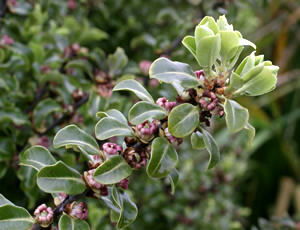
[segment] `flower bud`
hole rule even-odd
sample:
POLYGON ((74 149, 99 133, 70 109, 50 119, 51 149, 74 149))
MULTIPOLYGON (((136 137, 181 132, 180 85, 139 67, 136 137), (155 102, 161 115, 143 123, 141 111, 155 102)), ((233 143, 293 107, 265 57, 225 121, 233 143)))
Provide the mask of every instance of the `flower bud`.
POLYGON ((68 214, 72 217, 78 219, 82 220, 86 220, 88 216, 88 208, 86 204, 87 203, 81 202, 73 202, 70 208, 70 210, 68 214))
POLYGON ((77 7, 76 1, 74 0, 68 0, 68 1, 67 5, 70 10, 75 10, 77 7))
POLYGON ((40 71, 45 74, 46 73, 50 72, 51 70, 51 68, 50 67, 46 65, 42 65, 41 67, 40 65, 40 71))
POLYGON ((104 146, 102 146, 104 153, 107 155, 114 155, 118 154, 123 151, 122 147, 121 146, 114 143, 108 142, 102 145, 104 146))
POLYGON ((123 156, 128 164, 133 168, 138 169, 142 167, 142 166, 146 166, 148 157, 146 153, 147 149, 143 149, 142 148, 141 153, 135 152, 137 151, 133 148, 135 147, 129 147, 123 152, 123 156))
POLYGON ((119 186, 125 190, 127 190, 129 185, 129 178, 126 178, 124 179, 119 182, 119 186))
POLYGON ((75 89, 72 94, 72 97, 74 100, 76 102, 80 100, 84 97, 85 93, 81 90, 83 89, 75 89))
POLYGON ((94 169, 101 165, 103 162, 100 156, 98 155, 93 155, 93 161, 90 160, 89 163, 89 167, 90 169, 94 169))
POLYGON ((168 111, 170 112, 172 109, 173 108, 176 106, 177 102, 170 102, 164 97, 160 98, 156 101, 157 106, 158 105, 159 105, 164 108, 168 111))
POLYGON ((6 47, 7 46, 14 44, 14 40, 12 38, 5 34, 5 36, 4 34, 0 41, 0 46, 6 47))
POLYGON ((139 63, 139 67, 141 71, 144 75, 149 75, 149 70, 152 63, 153 62, 146 60, 144 60, 139 63))
POLYGON ((98 198, 100 197, 98 196, 104 196, 108 195, 108 190, 106 186, 106 185, 101 184, 94 179, 93 175, 96 169, 92 169, 88 171, 85 171, 84 173, 84 177, 83 177, 88 187, 94 192, 94 196, 98 198))
POLYGON ((48 207, 44 204, 43 204, 36 208, 36 210, 34 212, 35 217, 37 221, 41 226, 41 227, 45 228, 49 226, 53 221, 53 215, 54 215, 53 211, 51 207, 48 207))
POLYGON ((49 148, 51 143, 50 142, 49 138, 47 136, 43 136, 39 138, 37 144, 38 145, 40 145, 46 148, 49 148))
POLYGON ((154 138, 154 134, 156 133, 157 127, 155 123, 156 122, 149 123, 149 121, 146 121, 136 126, 136 131, 137 135, 140 139, 141 141, 148 142, 154 138))
POLYGON ((218 101, 218 100, 215 94, 212 92, 208 90, 207 90, 202 94, 202 98, 199 101, 200 104, 202 108, 207 110, 210 111, 211 111, 216 108, 218 101))
POLYGON ((197 78, 201 80, 204 80, 204 76, 205 76, 204 70, 198 70, 194 72, 197 78))
POLYGON ((58 197, 57 195, 54 199, 54 203, 56 207, 57 206, 63 202, 68 196, 67 194, 63 193, 58 193, 58 197))
POLYGON ((183 139, 181 138, 177 138, 172 135, 169 131, 168 128, 165 128, 164 130, 164 134, 169 141, 171 143, 175 145, 175 146, 179 146, 183 141, 183 139))

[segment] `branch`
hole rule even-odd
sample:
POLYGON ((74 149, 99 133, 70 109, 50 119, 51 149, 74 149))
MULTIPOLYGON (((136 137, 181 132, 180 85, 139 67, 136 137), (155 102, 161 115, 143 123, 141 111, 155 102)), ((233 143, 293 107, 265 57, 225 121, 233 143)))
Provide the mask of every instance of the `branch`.
POLYGON ((38 91, 31 105, 26 108, 24 112, 26 114, 33 110, 38 103, 42 96, 46 93, 48 85, 49 85, 49 82, 46 82, 38 91))
POLYGON ((0 0, 0 19, 4 18, 5 15, 7 10, 7 5, 6 0, 0 0))

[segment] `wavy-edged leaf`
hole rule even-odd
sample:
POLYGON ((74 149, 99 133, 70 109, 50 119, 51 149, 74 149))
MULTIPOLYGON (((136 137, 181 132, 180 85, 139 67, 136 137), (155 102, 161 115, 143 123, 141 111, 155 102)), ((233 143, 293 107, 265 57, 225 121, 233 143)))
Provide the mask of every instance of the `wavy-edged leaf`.
POLYGON ((198 130, 197 132, 192 133, 191 138, 191 144, 193 149, 200 150, 205 148, 205 144, 204 142, 202 132, 201 134, 198 130))
POLYGON ((38 171, 42 168, 46 166, 55 164, 56 162, 55 158, 52 155, 45 147, 36 145, 30 148, 23 153, 21 158, 20 165, 28 166, 33 168, 37 170, 38 171))
POLYGON ((115 109, 110 109, 112 110, 109 110, 105 112, 98 112, 96 115, 96 117, 101 119, 105 117, 109 117, 113 118, 122 123, 126 125, 128 124, 127 120, 123 114, 119 111, 115 109))
POLYGON ((183 87, 187 89, 189 88, 193 88, 199 86, 201 83, 199 79, 197 79, 192 69, 189 65, 182 63, 178 62, 174 62, 166 58, 159 58, 153 62, 150 68, 149 73, 150 78, 154 78, 160 81, 167 83, 177 83, 181 85, 183 87))
POLYGON ((149 177, 156 178, 161 178, 166 176, 174 169, 176 165, 178 160, 178 156, 176 151, 173 145, 166 139, 162 137, 156 137, 152 143, 151 156, 151 157, 147 166, 147 173, 149 177))
POLYGON ((109 158, 95 170, 94 177, 94 179, 98 182, 102 184, 114 184, 119 182, 123 179, 127 178, 132 172, 132 169, 121 155, 117 155, 109 158))
POLYGON ((146 102, 142 101, 144 102, 139 102, 134 105, 130 110, 128 115, 129 119, 130 122, 135 125, 139 124, 147 120, 152 119, 160 120, 164 118, 168 115, 168 113, 165 109, 158 105, 152 103, 146 102))
POLYGON ((97 142, 93 137, 82 130, 75 125, 69 125, 58 131, 54 138, 53 143, 54 148, 57 148, 65 146, 67 148, 74 148, 74 147, 83 149, 86 153, 93 155, 97 155, 101 153, 100 152, 99 147, 97 142))
POLYGON ((62 192, 71 195, 75 195, 83 192, 86 187, 84 182, 81 177, 80 173, 74 169, 68 166, 64 163, 59 160, 56 164, 44 167, 38 172, 37 177, 37 183, 40 189, 48 193, 55 193, 62 192))
POLYGON ((132 130, 129 126, 122 123, 113 118, 107 117, 106 117, 102 119, 96 124, 95 130, 96 138, 100 140, 104 140, 114 136, 134 136, 134 134, 132 130))
MULTIPOLYGON (((138 211, 137 206, 133 203, 128 195, 125 191, 117 191, 119 190, 115 187, 113 187, 112 194, 112 196, 115 202, 119 207, 120 209, 119 216, 117 224, 117 228, 120 229, 122 229, 130 225, 136 218, 138 211)), ((115 220, 117 216, 115 214, 115 220)))
POLYGON ((144 101, 148 101, 149 102, 154 103, 154 101, 152 97, 146 89, 138 82, 134 80, 130 79, 119 82, 113 89, 113 91, 122 91, 120 90, 130 91, 136 94, 136 96, 140 99, 144 101))
POLYGON ((169 181, 170 179, 171 189, 171 194, 174 195, 175 193, 176 186, 178 182, 180 177, 179 172, 175 169, 173 169, 171 173, 168 175, 169 181))
POLYGON ((71 218, 71 217, 65 214, 64 214, 60 217, 58 225, 60 230, 90 230, 90 228, 87 222, 83 220, 71 218))
POLYGON ((224 104, 225 118, 227 126, 230 132, 233 133, 237 132, 243 129, 248 121, 249 117, 249 115, 248 110, 237 103, 236 101, 232 100, 226 99, 224 104))
POLYGON ((14 206, 14 204, 3 196, 4 195, 0 194, 0 207, 4 205, 10 205, 14 206))
POLYGON ((220 159, 220 155, 219 148, 215 140, 211 135, 209 132, 202 128, 201 127, 201 132, 203 136, 203 141, 204 139, 205 146, 210 155, 209 161, 207 166, 207 170, 212 168, 216 166, 220 159))
POLYGON ((14 205, 7 204, 0 207, 0 229, 7 230, 26 230, 31 229, 32 225, 36 222, 35 221, 31 216, 27 210, 21 207, 14 206, 14 205))
POLYGON ((168 125, 169 131, 173 136, 178 137, 184 137, 192 133, 198 125, 199 123, 199 108, 198 106, 194 106, 190 104, 185 103, 180 105, 173 108, 169 115, 168 120, 168 125))

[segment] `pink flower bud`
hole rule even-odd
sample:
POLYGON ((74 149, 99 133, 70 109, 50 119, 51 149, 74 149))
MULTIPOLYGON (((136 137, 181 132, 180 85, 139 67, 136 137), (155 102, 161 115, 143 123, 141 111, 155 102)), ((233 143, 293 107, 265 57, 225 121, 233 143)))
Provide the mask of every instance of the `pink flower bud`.
POLYGON ((137 134, 141 139, 145 141, 149 141, 154 138, 154 134, 156 133, 157 127, 155 123, 154 122, 150 123, 148 122, 150 121, 146 121, 136 126, 136 130, 137 134))
POLYGON ((146 60, 144 60, 139 63, 139 67, 141 71, 144 75, 149 75, 149 70, 152 63, 153 62, 146 60))
POLYGON ((67 5, 70 10, 75 10, 77 7, 76 1, 74 0, 68 0, 68 1, 67 5))
POLYGON ((210 111, 214 110, 216 108, 218 101, 218 99, 214 93, 208 90, 207 90, 203 92, 202 97, 199 101, 200 104, 202 108, 207 110, 210 111))
POLYGON ((50 141, 48 137, 47 136, 43 136, 39 138, 37 144, 42 146, 46 148, 49 148, 50 146, 50 141))
POLYGON ((100 156, 98 155, 93 155, 93 161, 89 161, 89 167, 92 169, 96 168, 102 164, 103 162, 100 156))
POLYGON ((7 0, 7 4, 11 6, 16 7, 18 4, 17 0, 7 0))
POLYGON ((177 104, 177 102, 170 102, 164 97, 160 98, 156 101, 157 106, 158 105, 159 105, 167 110, 167 111, 171 111, 173 107, 174 108, 177 104))
POLYGON ((119 182, 119 186, 123 188, 125 190, 127 190, 129 185, 129 178, 125 178, 127 179, 124 179, 119 182))
POLYGON ((94 179, 93 175, 96 169, 92 169, 84 173, 84 178, 87 184, 94 192, 103 196, 109 195, 108 194, 108 190, 106 186, 106 185, 101 184, 94 179))
POLYGON ((54 214, 52 209, 50 208, 52 207, 48 207, 44 204, 43 204, 36 208, 36 210, 34 212, 35 217, 38 223, 43 227, 48 227, 53 221, 53 216, 54 214))
POLYGON ((183 141, 183 139, 181 138, 177 138, 172 135, 169 131, 168 128, 165 128, 164 133, 166 137, 169 141, 171 143, 175 145, 175 146, 179 146, 183 141))
POLYGON ((14 44, 14 40, 12 38, 5 34, 5 36, 4 34, 0 41, 0 46, 6 47, 6 46, 14 44))
POLYGON ((197 78, 201 80, 204 80, 204 77, 205 75, 203 70, 198 70, 194 72, 197 78))
POLYGON ((108 142, 104 144, 103 145, 102 147, 104 152, 109 155, 115 155, 123 151, 122 147, 121 146, 114 143, 108 142))
POLYGON ((86 204, 87 203, 81 202, 77 203, 76 201, 71 207, 71 211, 70 211, 69 215, 75 218, 82 220, 86 220, 88 216, 88 208, 86 204))

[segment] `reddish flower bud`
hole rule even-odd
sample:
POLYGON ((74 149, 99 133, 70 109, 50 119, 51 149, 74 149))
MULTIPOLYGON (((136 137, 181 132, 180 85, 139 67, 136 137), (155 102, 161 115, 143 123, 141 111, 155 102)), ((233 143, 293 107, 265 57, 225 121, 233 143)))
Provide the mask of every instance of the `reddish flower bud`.
POLYGON ((54 215, 53 211, 51 207, 48 207, 44 204, 43 204, 36 208, 36 210, 34 212, 35 217, 37 221, 41 226, 45 228, 49 226, 53 221, 53 215, 54 215))
POLYGON ((171 143, 175 145, 175 146, 179 146, 183 141, 183 139, 181 138, 177 138, 172 135, 169 131, 167 127, 166 129, 165 127, 164 134, 169 141, 171 143))
POLYGON ((43 136, 39 138, 37 144, 38 145, 40 145, 46 148, 49 148, 50 146, 50 141, 48 137, 47 136, 43 136))
POLYGON ((200 104, 202 108, 207 110, 210 111, 211 111, 216 108, 218 101, 218 99, 214 93, 208 90, 207 90, 203 92, 202 97, 199 101, 200 104))
POLYGON ((100 156, 98 155, 93 155, 93 161, 89 161, 89 167, 92 169, 96 168, 102 164, 103 162, 100 156))
POLYGON ((84 172, 84 177, 83 177, 85 181, 89 188, 90 187, 94 192, 96 197, 99 197, 99 195, 104 196, 108 195, 108 190, 106 186, 106 185, 101 184, 94 179, 93 175, 96 169, 91 169, 91 170, 84 172))
POLYGON ((146 60, 144 60, 139 63, 139 67, 141 71, 144 75, 149 75, 149 70, 152 63, 153 62, 146 60))
POLYGON ((125 178, 127 179, 124 179, 119 182, 119 186, 123 188, 125 190, 127 190, 129 185, 129 178, 125 178))
POLYGON ((75 10, 77 7, 76 1, 74 0, 68 0, 68 1, 67 5, 70 10, 75 10))
POLYGON ((7 0, 7 4, 10 6, 16 7, 18 4, 17 0, 7 0))
POLYGON ((0 41, 0 46, 6 47, 7 46, 14 44, 14 40, 12 38, 5 34, 5 36, 4 34, 0 41))
POLYGON ((194 72, 197 78, 201 80, 204 80, 204 75, 205 77, 204 70, 199 70, 194 72))
POLYGON ((154 138, 154 134, 156 133, 157 127, 156 123, 155 122, 149 123, 149 121, 146 121, 136 126, 136 132, 139 138, 143 141, 147 142, 154 138))
POLYGON ((173 107, 174 108, 177 104, 177 102, 170 102, 164 97, 160 98, 156 101, 156 105, 157 104, 164 108, 168 111, 171 111, 173 107))
POLYGON ((74 43, 71 45, 72 51, 76 54, 78 54, 80 51, 80 45, 78 43, 74 43))
POLYGON ((71 217, 76 218, 82 220, 86 220, 88 217, 88 208, 86 204, 87 203, 82 202, 76 203, 78 202, 74 202, 71 206, 69 214, 71 217))
POLYGON ((102 147, 104 152, 108 155, 115 155, 123 151, 123 150, 121 146, 114 143, 108 142, 104 144, 103 145, 102 147))

